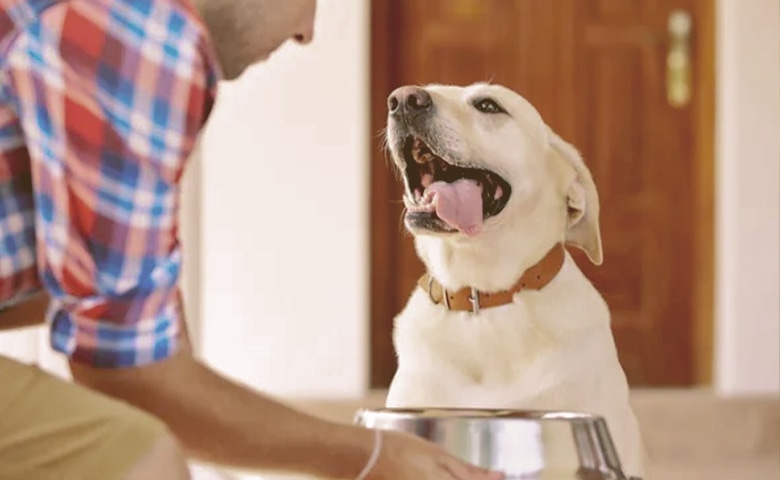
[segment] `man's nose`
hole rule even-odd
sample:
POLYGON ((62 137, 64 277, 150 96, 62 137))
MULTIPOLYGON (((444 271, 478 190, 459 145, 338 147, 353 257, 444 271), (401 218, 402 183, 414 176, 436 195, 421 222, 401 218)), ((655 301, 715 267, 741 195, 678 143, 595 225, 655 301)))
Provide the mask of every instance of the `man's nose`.
POLYGON ((300 44, 305 45, 310 43, 313 41, 315 26, 315 11, 314 7, 308 16, 301 21, 298 27, 295 31, 298 32, 293 37, 294 41, 300 44))
POLYGON ((314 34, 314 30, 313 26, 297 34, 293 37, 296 42, 300 44, 305 45, 311 43, 313 39, 314 34))
POLYGON ((422 88, 413 86, 405 86, 395 90, 388 96, 388 109, 391 114, 398 114, 402 112, 412 113, 413 112, 421 112, 425 110, 429 110, 433 104, 430 94, 422 88))

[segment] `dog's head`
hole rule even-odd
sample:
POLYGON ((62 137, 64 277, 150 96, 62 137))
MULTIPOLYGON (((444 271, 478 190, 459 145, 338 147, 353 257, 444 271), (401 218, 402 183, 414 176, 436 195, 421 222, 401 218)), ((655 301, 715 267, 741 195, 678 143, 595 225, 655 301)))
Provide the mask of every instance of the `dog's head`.
MULTIPOLYGON (((599 225, 599 204, 595 184, 578 151, 551 130, 534 107, 520 95, 500 85, 475 84, 467 87, 437 85, 400 87, 388 97, 387 144, 404 183, 405 225, 415 238, 418 252, 430 269, 434 263, 441 264, 445 258, 468 253, 484 259, 492 254, 504 262, 515 263, 531 259, 561 240, 581 248, 596 265, 603 261, 599 225)), ((438 265, 439 275, 445 274, 446 265, 438 265)))

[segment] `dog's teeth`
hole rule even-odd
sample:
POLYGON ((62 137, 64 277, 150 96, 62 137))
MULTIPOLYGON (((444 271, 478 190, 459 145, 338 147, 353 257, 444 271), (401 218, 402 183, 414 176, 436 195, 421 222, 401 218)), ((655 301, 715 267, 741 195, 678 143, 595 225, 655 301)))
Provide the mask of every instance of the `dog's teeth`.
POLYGON ((496 200, 500 198, 503 194, 503 192, 501 186, 496 186, 496 190, 494 195, 494 199, 496 200))
POLYGON ((415 157, 415 161, 418 163, 423 164, 427 163, 431 160, 432 156, 432 154, 428 152, 420 154, 418 151, 415 157))
POLYGON ((426 188, 432 183, 434 179, 433 175, 429 173, 426 173, 422 175, 421 179, 421 183, 424 188, 426 188))
POLYGON ((435 211, 435 206, 432 204, 427 204, 423 205, 412 205, 407 208, 411 212, 419 213, 420 212, 431 212, 435 211))
POLYGON ((415 162, 420 163, 420 157, 422 145, 422 143, 420 139, 415 138, 413 143, 412 150, 412 157, 415 162))

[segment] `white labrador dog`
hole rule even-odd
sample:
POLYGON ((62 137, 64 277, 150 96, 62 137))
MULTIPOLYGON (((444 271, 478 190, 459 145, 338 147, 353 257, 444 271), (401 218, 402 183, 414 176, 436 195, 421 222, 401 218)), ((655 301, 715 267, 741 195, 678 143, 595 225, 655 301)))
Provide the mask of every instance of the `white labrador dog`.
POLYGON ((593 263, 602 264, 598 195, 593 179, 578 151, 552 131, 529 101, 503 86, 477 84, 466 87, 436 85, 400 87, 390 95, 387 137, 390 153, 405 185, 405 225, 414 237, 416 250, 428 271, 395 321, 394 342, 399 364, 386 401, 387 407, 540 409, 588 412, 605 416, 626 473, 647 479, 643 447, 637 421, 629 403, 629 389, 616 352, 607 304, 564 248, 565 243, 582 249, 593 263))

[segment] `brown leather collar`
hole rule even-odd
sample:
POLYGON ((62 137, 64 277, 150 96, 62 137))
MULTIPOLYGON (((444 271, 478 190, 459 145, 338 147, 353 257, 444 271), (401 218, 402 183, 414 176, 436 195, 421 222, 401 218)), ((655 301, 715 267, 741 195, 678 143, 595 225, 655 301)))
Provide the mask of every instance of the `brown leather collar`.
POLYGON ((565 248, 562 243, 558 243, 536 264, 528 269, 518 281, 508 290, 490 293, 480 291, 470 287, 464 287, 454 292, 450 292, 443 288, 433 277, 426 273, 419 279, 418 284, 427 294, 434 304, 444 303, 448 310, 461 311, 470 311, 475 314, 479 313, 480 309, 493 307, 511 303, 513 298, 514 294, 522 290, 539 290, 546 286, 558 273, 563 265, 565 248))

